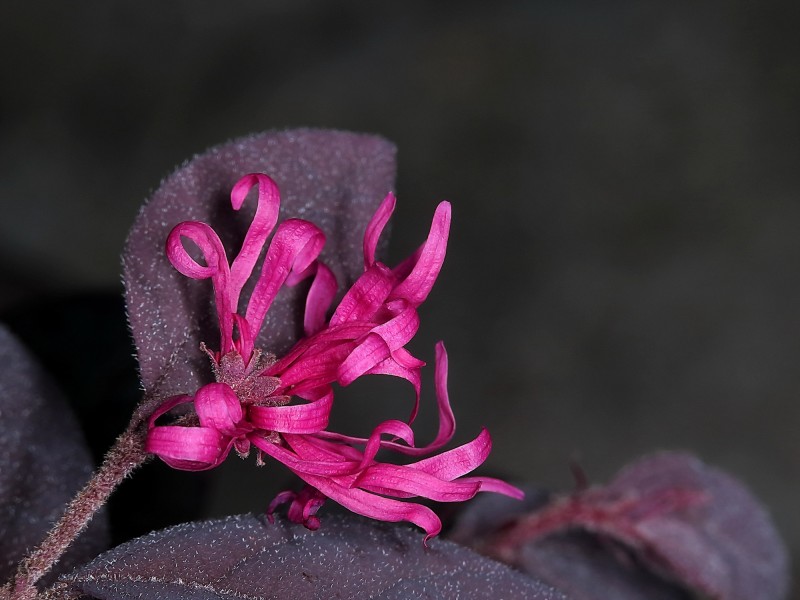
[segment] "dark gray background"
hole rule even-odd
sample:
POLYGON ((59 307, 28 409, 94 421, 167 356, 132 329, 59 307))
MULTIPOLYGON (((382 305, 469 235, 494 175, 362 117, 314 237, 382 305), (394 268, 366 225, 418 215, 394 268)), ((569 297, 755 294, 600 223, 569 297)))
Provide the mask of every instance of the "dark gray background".
MULTIPOLYGON (((11 309, 42 298, 119 289, 119 252, 139 203, 176 164, 209 146, 252 131, 297 126, 322 126, 380 133, 399 144, 398 206, 391 253, 397 260, 423 240, 436 202, 446 197, 455 203, 450 252, 438 286, 423 310, 423 328, 413 349, 432 360, 434 340, 445 339, 451 354, 450 388, 459 421, 459 439, 466 442, 485 423, 496 440, 488 470, 562 489, 570 487, 568 461, 576 457, 594 480, 602 480, 638 454, 665 448, 687 449, 745 479, 770 508, 795 555, 800 548, 800 435, 800 319, 800 201, 800 12, 794 2, 523 2, 396 3, 340 2, 93 2, 7 2, 0 11, 0 309, 11 309)), ((406 388, 375 382, 356 385, 352 400, 338 403, 339 421, 364 429, 408 401, 406 388)), ((247 465, 228 467, 209 513, 259 509, 267 499, 240 486, 279 476, 247 465)))

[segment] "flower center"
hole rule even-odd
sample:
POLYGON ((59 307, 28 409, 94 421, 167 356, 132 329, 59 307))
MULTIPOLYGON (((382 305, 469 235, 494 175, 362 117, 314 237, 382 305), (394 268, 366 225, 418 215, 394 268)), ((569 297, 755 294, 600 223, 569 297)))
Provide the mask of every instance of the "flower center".
POLYGON ((233 390, 243 406, 281 406, 290 402, 290 396, 274 393, 281 385, 280 379, 272 376, 262 374, 277 361, 273 354, 264 352, 260 349, 254 349, 249 360, 245 361, 238 351, 234 350, 222 356, 218 363, 214 353, 207 348, 205 344, 201 344, 201 348, 210 358, 215 380, 228 386, 233 390))

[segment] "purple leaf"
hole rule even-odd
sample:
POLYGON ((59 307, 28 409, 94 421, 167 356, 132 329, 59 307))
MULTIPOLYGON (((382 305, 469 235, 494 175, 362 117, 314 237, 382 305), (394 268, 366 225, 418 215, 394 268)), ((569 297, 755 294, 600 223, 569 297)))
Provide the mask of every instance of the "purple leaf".
MULTIPOLYGON (((221 233, 229 255, 234 257, 254 213, 255 202, 247 202, 238 213, 230 209, 230 191, 235 182, 246 173, 265 172, 279 184, 282 201, 281 218, 300 217, 318 224, 329 238, 321 258, 333 269, 341 286, 351 283, 363 268, 361 245, 366 226, 375 209, 393 187, 395 170, 395 147, 387 141, 374 136, 344 132, 307 129, 260 133, 217 146, 187 162, 163 182, 141 211, 130 232, 123 255, 127 307, 145 389, 163 397, 199 388, 204 374, 209 374, 208 359, 198 348, 201 341, 215 347, 219 338, 209 282, 193 281, 178 274, 165 257, 164 246, 172 227, 184 220, 202 220, 221 233)), ((282 290, 267 316, 257 346, 278 354, 297 339, 301 324, 299 290, 282 290)))
POLYGON ((603 539, 584 532, 552 535, 526 548, 524 558, 524 570, 570 594, 573 600, 605 600, 611 598, 615 600, 689 600, 696 597, 685 589, 665 580, 641 567, 635 558, 622 547, 607 539, 603 539))
POLYGON ((404 600, 410 598, 527 598, 533 600, 565 599, 560 593, 513 570, 450 542, 433 540, 429 548, 424 548, 419 534, 411 529, 344 516, 330 516, 317 533, 279 519, 274 525, 250 514, 213 522, 187 524, 155 533, 115 548, 64 579, 79 592, 98 599, 117 600, 138 597, 200 600, 273 598, 292 599, 367 598, 377 600, 404 600))
POLYGON ((675 453, 663 453, 642 459, 623 469, 605 489, 609 498, 635 494, 642 498, 663 498, 676 490, 698 491, 705 497, 703 501, 681 510, 635 515, 636 536, 644 546, 639 554, 656 570, 660 570, 712 598, 723 600, 779 599, 786 596, 788 585, 788 564, 786 550, 767 512, 745 487, 730 475, 707 465, 691 455, 675 453))
MULTIPOLYGON (((77 423, 64 399, 50 380, 22 345, 4 326, 0 325, 0 399, 0 456, 2 460, 0 471, 0 583, 12 577, 16 565, 27 552, 42 541, 55 520, 61 516, 64 507, 88 478, 92 470, 92 461, 77 423)), ((90 559, 107 546, 108 535, 105 514, 100 514, 62 559, 52 577, 90 559)))
MULTIPOLYGON (((587 533, 577 531, 564 534, 555 534, 525 545, 522 554, 516 562, 522 570, 568 594, 572 600, 690 600, 690 594, 643 569, 629 554, 609 540, 600 540, 587 533)), ((526 498, 521 502, 499 495, 487 494, 476 497, 459 516, 447 538, 463 544, 479 547, 483 541, 514 520, 547 505, 552 498, 546 491, 532 486, 523 486, 526 498)))
POLYGON ((598 600, 611 597, 626 600, 661 598, 667 599, 688 598, 690 590, 718 600, 776 600, 786 597, 788 583, 786 550, 765 510, 737 480, 685 453, 664 453, 641 459, 621 471, 609 485, 546 501, 544 494, 533 494, 524 515, 518 508, 510 510, 482 498, 464 513, 450 537, 507 561, 571 594, 575 599, 598 600))

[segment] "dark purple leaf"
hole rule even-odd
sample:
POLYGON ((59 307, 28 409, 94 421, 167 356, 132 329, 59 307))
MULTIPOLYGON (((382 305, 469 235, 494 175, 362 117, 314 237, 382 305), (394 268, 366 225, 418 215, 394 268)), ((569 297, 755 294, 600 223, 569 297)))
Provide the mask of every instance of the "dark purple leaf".
MULTIPOLYGON (((92 470, 92 462, 78 425, 64 399, 27 351, 5 327, 0 325, 0 399, 0 528, 0 582, 12 576, 17 563, 44 538, 54 521, 61 516, 64 506, 87 480, 92 470)), ((105 515, 100 513, 81 537, 75 542, 57 566, 55 575, 91 559, 107 546, 108 535, 105 515)))
MULTIPOLYGON (((145 388, 150 392, 158 382, 158 396, 191 392, 206 382, 199 379, 209 371, 207 358, 198 349, 202 341, 216 348, 219 337, 211 300, 211 284, 207 281, 191 281, 176 272, 167 260, 163 249, 170 230, 182 220, 199 220, 210 224, 219 233, 231 258, 235 255, 254 212, 254 202, 248 201, 238 213, 230 209, 230 189, 241 176, 253 172, 267 173, 279 184, 282 200, 281 218, 302 217, 315 223, 325 231, 328 240, 321 258, 333 269, 341 286, 350 283, 363 267, 361 246, 364 230, 375 209, 394 185, 395 147, 387 141, 374 136, 344 132, 306 129, 264 133, 238 139, 211 149, 187 162, 163 182, 141 211, 130 232, 123 257, 127 307, 145 388)), ((270 310, 257 344, 266 350, 277 353, 286 349, 298 337, 300 324, 298 290, 283 290, 270 310)))
MULTIPOLYGON (((629 554, 609 540, 602 540, 583 532, 576 531, 564 534, 555 534, 525 545, 516 563, 523 571, 551 584, 574 600, 689 600, 691 595, 643 569, 629 554)), ((470 502, 459 516, 447 537, 457 542, 478 547, 494 533, 517 518, 546 506, 551 499, 550 494, 532 486, 523 486, 526 496, 523 502, 493 494, 480 495, 470 502)))
POLYGON ((730 475, 707 465, 691 455, 675 453, 663 453, 642 459, 623 469, 604 490, 609 498, 637 494, 643 499, 663 498, 676 490, 698 490, 706 499, 683 510, 648 513, 651 507, 645 505, 643 514, 634 516, 636 536, 645 547, 641 554, 656 570, 660 570, 713 598, 723 600, 779 599, 786 596, 788 585, 788 563, 785 547, 766 511, 745 487, 730 475))
POLYGON ((609 540, 583 532, 552 535, 526 547, 522 558, 524 570, 568 593, 575 600, 605 600, 611 598, 615 600, 690 600, 695 597, 688 590, 666 580, 641 567, 636 558, 620 546, 609 540))
POLYGON ((660 598, 669 599, 686 598, 691 590, 717 600, 779 600, 787 594, 788 580, 786 551, 767 513, 740 483, 728 475, 706 465, 693 456, 677 453, 664 453, 641 459, 623 470, 606 487, 592 488, 546 502, 542 493, 535 494, 523 516, 518 508, 510 511, 482 499, 471 506, 453 530, 452 537, 512 563, 580 599, 597 600, 611 597, 626 600, 660 598))
POLYGON ((294 599, 367 598, 378 600, 405 600, 409 598, 461 598, 465 599, 525 598, 533 600, 564 599, 560 593, 509 568, 450 542, 433 540, 427 549, 422 546, 422 536, 412 529, 345 516, 328 516, 320 530, 313 532, 282 520, 270 525, 264 519, 246 515, 213 522, 187 524, 149 535, 114 549, 64 579, 80 592, 99 599, 118 600, 142 597, 163 600, 203 600, 271 598, 294 599))

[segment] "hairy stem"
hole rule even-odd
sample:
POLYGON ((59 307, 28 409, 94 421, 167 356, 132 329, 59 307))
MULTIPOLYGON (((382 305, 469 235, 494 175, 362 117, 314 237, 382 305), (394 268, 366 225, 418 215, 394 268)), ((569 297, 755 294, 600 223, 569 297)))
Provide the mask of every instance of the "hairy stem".
MULTIPOLYGON (((62 517, 50 531, 42 543, 21 562, 10 587, 4 589, 11 600, 29 600, 36 597, 37 592, 35 585, 52 567, 61 557, 71 543, 87 526, 96 512, 102 507, 117 486, 150 456, 143 449, 147 429, 131 425, 116 441, 106 455, 102 464, 85 486, 68 505, 62 517)), ((5 594, 0 593, 0 599, 5 594)))

